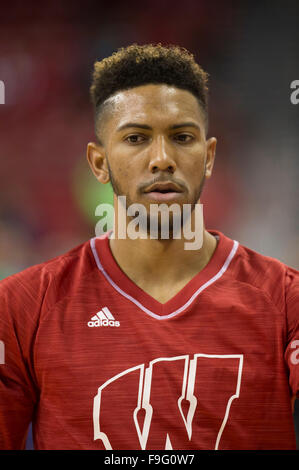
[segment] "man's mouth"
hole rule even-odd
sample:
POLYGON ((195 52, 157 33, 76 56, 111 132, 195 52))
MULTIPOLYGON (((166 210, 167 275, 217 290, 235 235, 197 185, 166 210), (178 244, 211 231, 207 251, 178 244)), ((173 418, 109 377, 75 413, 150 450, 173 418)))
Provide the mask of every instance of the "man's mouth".
POLYGON ((176 184, 171 182, 160 182, 151 185, 144 191, 148 198, 157 201, 167 201, 177 199, 182 192, 183 192, 181 188, 176 184))

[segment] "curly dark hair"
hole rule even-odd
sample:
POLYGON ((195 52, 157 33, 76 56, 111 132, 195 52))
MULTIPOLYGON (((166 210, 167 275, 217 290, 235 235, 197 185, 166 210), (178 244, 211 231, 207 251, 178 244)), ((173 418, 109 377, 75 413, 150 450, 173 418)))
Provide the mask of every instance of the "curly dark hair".
POLYGON ((207 129, 208 115, 208 74, 196 63, 193 55, 184 48, 172 45, 164 46, 160 43, 156 44, 139 45, 133 44, 125 48, 120 48, 110 56, 94 63, 93 77, 92 84, 90 88, 90 94, 95 113, 96 123, 106 100, 111 96, 117 92, 129 89, 146 84, 165 84, 189 91, 196 97, 204 113, 205 123, 207 129))

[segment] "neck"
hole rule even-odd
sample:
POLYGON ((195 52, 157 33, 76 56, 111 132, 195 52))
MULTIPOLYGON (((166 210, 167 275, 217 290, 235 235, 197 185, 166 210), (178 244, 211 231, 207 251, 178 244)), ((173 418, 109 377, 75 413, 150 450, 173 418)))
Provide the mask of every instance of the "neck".
POLYGON ((215 250, 217 243, 216 239, 205 229, 203 218, 200 219, 200 227, 194 225, 195 209, 191 214, 191 225, 195 227, 197 235, 201 231, 200 243, 190 243, 190 239, 187 240, 183 237, 176 239, 172 238, 168 239, 152 239, 148 233, 147 238, 139 238, 133 239, 128 236, 122 239, 119 235, 120 233, 124 234, 124 226, 126 229, 126 235, 129 232, 128 227, 129 221, 125 213, 125 209, 115 203, 115 213, 113 235, 109 241, 112 253, 116 261, 122 270, 132 279, 136 281, 142 279, 149 284, 152 282, 156 283, 166 279, 170 282, 179 282, 184 278, 188 278, 192 277, 199 272, 207 265, 215 250), (119 224, 121 220, 124 225, 119 232, 119 224), (185 246, 189 246, 188 250, 185 246))

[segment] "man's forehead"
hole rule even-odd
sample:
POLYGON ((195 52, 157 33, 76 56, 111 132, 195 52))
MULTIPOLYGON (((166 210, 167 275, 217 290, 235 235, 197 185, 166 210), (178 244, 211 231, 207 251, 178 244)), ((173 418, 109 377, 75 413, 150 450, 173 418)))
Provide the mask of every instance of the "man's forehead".
POLYGON ((107 100, 104 104, 111 105, 111 110, 116 118, 129 118, 142 119, 155 112, 170 115, 173 117, 180 117, 184 114, 196 119, 200 119, 201 113, 197 99, 189 91, 176 88, 172 86, 164 85, 149 84, 118 92, 107 100))

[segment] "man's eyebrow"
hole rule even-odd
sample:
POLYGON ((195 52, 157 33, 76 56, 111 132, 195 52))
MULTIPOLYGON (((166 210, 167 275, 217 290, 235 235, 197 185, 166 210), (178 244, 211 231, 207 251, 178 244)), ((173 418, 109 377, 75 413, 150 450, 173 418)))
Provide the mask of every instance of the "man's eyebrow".
POLYGON ((199 125, 194 122, 186 122, 182 123, 176 124, 170 127, 170 129, 175 129, 185 127, 193 127, 198 129, 199 130, 201 129, 199 125))
POLYGON ((149 125, 137 123, 131 122, 127 123, 126 123, 117 128, 117 131, 119 131, 123 130, 127 128, 139 128, 143 129, 152 130, 152 129, 149 125))
MULTIPOLYGON (((152 130, 152 127, 146 124, 134 123, 135 122, 130 122, 124 124, 117 128, 117 132, 128 128, 138 128, 143 129, 152 130)), ((191 122, 185 122, 177 124, 175 124, 169 127, 170 130, 186 127, 192 127, 196 128, 200 131, 200 126, 194 122, 190 121, 191 122)))

